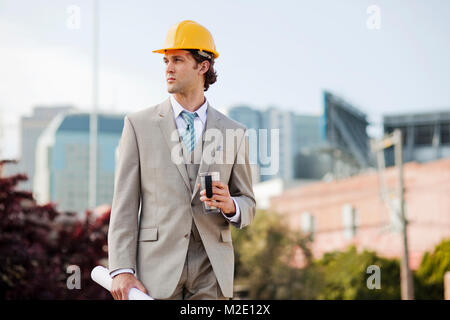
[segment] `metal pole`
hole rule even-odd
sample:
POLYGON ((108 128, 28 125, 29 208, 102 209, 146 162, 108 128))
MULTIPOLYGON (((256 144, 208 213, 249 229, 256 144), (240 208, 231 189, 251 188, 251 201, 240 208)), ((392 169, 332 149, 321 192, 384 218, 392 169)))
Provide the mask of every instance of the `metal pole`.
POLYGON ((408 239, 407 234, 407 222, 405 214, 404 203, 404 188, 403 175, 402 136, 401 132, 398 128, 394 132, 394 136, 396 141, 394 149, 395 155, 395 162, 398 168, 399 174, 399 191, 400 213, 402 224, 403 255, 402 259, 401 274, 401 295, 403 300, 414 300, 414 291, 412 274, 409 267, 408 239))
POLYGON ((92 85, 92 99, 93 109, 90 115, 90 125, 89 158, 89 197, 88 202, 89 208, 93 209, 96 205, 97 173, 97 122, 98 96, 98 34, 99 24, 98 9, 99 5, 98 0, 94 0, 93 23, 93 54, 92 85))

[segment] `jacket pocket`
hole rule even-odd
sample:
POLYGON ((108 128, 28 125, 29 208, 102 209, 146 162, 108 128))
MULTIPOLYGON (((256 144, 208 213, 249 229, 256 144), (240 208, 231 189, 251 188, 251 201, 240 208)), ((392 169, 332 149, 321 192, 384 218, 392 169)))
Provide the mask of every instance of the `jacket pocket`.
POLYGON ((221 232, 221 241, 224 242, 232 242, 231 231, 230 229, 222 229, 221 232))
POLYGON ((139 234, 139 241, 156 241, 158 238, 158 228, 154 227, 155 228, 146 228, 140 229, 139 234))

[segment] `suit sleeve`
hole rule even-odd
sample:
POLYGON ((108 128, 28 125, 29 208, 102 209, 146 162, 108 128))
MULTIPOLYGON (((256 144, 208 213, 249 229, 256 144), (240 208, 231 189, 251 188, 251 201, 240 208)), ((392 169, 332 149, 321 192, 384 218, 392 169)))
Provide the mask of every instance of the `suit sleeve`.
POLYGON ((140 192, 140 171, 139 152, 135 132, 132 124, 127 115, 124 120, 124 126, 118 148, 118 154, 116 163, 114 185, 114 190, 108 234, 108 261, 110 273, 116 270, 124 268, 136 269, 137 236, 138 234, 138 219, 141 195, 140 192))
POLYGON ((252 182, 251 170, 249 158, 249 141, 247 131, 246 131, 239 145, 235 161, 232 168, 229 184, 229 188, 230 194, 237 203, 240 210, 240 220, 237 222, 231 222, 231 224, 240 229, 244 228, 252 222, 256 212, 256 203, 253 191, 252 182))

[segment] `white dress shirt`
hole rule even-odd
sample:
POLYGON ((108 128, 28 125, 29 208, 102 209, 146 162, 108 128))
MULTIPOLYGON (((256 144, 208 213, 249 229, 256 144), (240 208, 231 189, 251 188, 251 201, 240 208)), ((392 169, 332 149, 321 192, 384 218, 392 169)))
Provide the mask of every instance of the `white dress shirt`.
MULTIPOLYGON (((195 111, 199 117, 194 117, 194 125, 196 144, 201 138, 204 127, 206 123, 208 107, 207 101, 205 96, 205 102, 195 111)), ((171 103, 175 121, 180 137, 183 134, 187 126, 186 121, 182 118, 181 113, 183 110, 187 112, 192 113, 181 106, 175 98, 171 94, 170 99, 171 103)), ((235 199, 231 197, 235 205, 236 211, 235 215, 229 217, 221 211, 222 215, 229 221, 235 223, 240 223, 240 209, 235 199)), ((130 273, 134 274, 134 270, 129 268, 121 268, 110 273, 111 277, 115 276, 122 273, 130 273)))

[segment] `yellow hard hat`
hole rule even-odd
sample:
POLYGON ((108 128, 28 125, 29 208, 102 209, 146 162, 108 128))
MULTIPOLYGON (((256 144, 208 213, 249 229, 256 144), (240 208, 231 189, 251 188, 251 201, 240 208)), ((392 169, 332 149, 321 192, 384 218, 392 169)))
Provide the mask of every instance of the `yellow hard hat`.
POLYGON ((216 50, 215 44, 211 33, 203 26, 191 20, 186 20, 173 25, 168 31, 165 42, 162 49, 154 50, 153 53, 165 53, 166 50, 173 49, 195 49, 202 50, 198 53, 202 54, 202 51, 207 51, 214 54, 214 58, 218 58, 219 54, 216 50))

